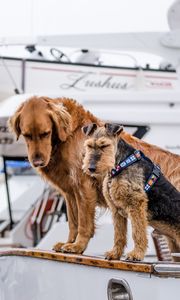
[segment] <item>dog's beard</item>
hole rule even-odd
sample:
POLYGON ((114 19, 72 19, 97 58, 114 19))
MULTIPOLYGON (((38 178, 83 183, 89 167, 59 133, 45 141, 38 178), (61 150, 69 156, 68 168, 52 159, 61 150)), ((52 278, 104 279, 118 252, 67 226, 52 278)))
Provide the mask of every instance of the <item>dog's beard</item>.
POLYGON ((104 178, 109 171, 109 168, 102 170, 101 168, 97 167, 97 168, 94 172, 90 172, 86 165, 83 165, 82 168, 83 172, 89 176, 93 178, 100 179, 100 178, 104 178))

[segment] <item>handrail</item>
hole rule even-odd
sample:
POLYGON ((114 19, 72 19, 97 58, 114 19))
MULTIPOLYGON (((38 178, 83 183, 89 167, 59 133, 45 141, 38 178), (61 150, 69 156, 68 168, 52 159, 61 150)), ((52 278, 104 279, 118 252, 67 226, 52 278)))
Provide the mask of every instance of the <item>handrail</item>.
POLYGON ((104 259, 104 258, 93 256, 80 255, 76 254, 58 253, 51 251, 35 249, 31 249, 13 248, 15 249, 3 250, 0 251, 0 258, 3 257, 13 256, 26 257, 36 259, 42 259, 64 263, 69 263, 82 265, 101 268, 112 269, 116 270, 129 271, 139 273, 144 273, 155 276, 160 277, 167 277, 180 278, 180 263, 172 262, 157 262, 132 262, 121 260, 115 260, 109 261, 104 259))
POLYGON ((136 262, 121 261, 119 260, 109 261, 99 257, 82 255, 75 254, 57 253, 53 251, 49 251, 33 249, 26 249, 18 248, 16 249, 12 249, 8 250, 0 251, 0 257, 3 256, 20 256, 27 257, 44 259, 49 260, 61 262, 72 263, 89 266, 97 267, 101 268, 116 269, 120 270, 137 272, 148 273, 152 273, 153 269, 152 263, 136 262))

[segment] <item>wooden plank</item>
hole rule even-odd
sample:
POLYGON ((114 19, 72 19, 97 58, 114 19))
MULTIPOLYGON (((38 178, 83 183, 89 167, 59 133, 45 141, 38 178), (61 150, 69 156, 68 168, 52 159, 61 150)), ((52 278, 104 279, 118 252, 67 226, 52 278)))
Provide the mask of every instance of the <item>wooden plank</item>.
POLYGON ((153 266, 151 263, 137 262, 131 262, 116 260, 110 261, 96 257, 90 256, 81 255, 73 254, 57 253, 53 251, 45 251, 34 249, 22 249, 16 248, 18 249, 13 249, 2 251, 0 251, 0 256, 19 256, 44 259, 61 262, 73 263, 83 265, 96 267, 103 268, 114 269, 137 272, 150 273, 154 272, 153 271, 153 266))

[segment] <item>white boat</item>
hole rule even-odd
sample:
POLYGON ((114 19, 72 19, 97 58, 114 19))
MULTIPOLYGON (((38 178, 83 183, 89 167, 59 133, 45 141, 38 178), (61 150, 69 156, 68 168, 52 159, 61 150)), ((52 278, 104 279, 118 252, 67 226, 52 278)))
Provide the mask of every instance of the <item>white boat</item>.
MULTIPOLYGON (((61 47, 61 45, 68 47, 94 49, 87 52, 80 51, 80 57, 74 62, 65 62, 39 57, 18 57, 4 53, 1 60, 0 71, 0 84, 3 95, 10 96, 0 103, 0 154, 5 160, 16 159, 26 156, 23 140, 16 142, 13 137, 7 130, 6 121, 20 103, 32 95, 48 95, 52 97, 61 96, 73 97, 100 118, 124 124, 127 130, 139 137, 151 143, 156 144, 173 152, 180 154, 179 130, 180 126, 180 100, 179 51, 180 45, 179 28, 166 33, 151 33, 123 34, 52 37, 38 37, 36 41, 36 47, 61 47), (140 67, 136 65, 132 67, 110 66, 98 64, 99 50, 106 48, 117 51, 133 49, 137 51, 149 51, 163 57, 168 61, 163 68, 140 67), (8 90, 18 89, 23 91, 22 95, 13 96, 8 90), (8 85, 5 77, 10 70, 11 78, 8 85), (15 86, 12 78, 16 78, 15 86), (168 64, 172 65, 169 71, 168 64)), ((143 299, 168 300, 178 296, 180 283, 180 263, 172 263, 172 254, 167 253, 166 241, 162 240, 162 244, 165 249, 166 261, 162 261, 162 256, 154 245, 150 228, 149 231, 149 248, 144 261, 139 263, 125 261, 123 257, 122 261, 108 261, 104 259, 104 252, 111 248, 113 235, 112 224, 102 224, 97 231, 95 236, 90 242, 84 255, 77 255, 58 253, 49 250, 57 240, 66 240, 67 232, 67 224, 63 220, 51 226, 49 231, 44 237, 36 240, 36 247, 32 247, 33 243, 25 235, 19 239, 19 234, 27 229, 27 223, 38 204, 39 195, 43 193, 43 183, 39 184, 40 190, 35 183, 27 188, 26 193, 32 195, 33 199, 26 199, 29 205, 23 222, 17 219, 17 224, 13 225, 13 229, 8 230, 8 246, 18 245, 29 248, 11 248, 0 251, 0 300, 29 300, 54 299, 76 300, 87 299, 105 299, 112 300, 116 299, 139 300, 143 299), (31 192, 37 188, 37 193, 31 192)), ((22 207, 22 196, 15 197, 16 209, 22 207)), ((106 219, 101 223, 111 223, 110 218, 102 215, 101 219, 106 219)), ((11 184, 12 179, 17 179, 13 176, 6 184, 11 184)), ((130 238, 128 247, 133 246, 130 238)), ((3 236, 1 246, 5 244, 3 236)), ((174 255, 179 257, 179 253, 174 255)))

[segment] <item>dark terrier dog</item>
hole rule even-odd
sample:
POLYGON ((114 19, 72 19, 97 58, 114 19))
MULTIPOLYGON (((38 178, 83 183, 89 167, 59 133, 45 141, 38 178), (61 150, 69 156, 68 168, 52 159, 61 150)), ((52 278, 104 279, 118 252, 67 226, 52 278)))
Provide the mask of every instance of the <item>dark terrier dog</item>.
POLYGON ((83 168, 85 172, 98 180, 102 183, 104 196, 112 212, 114 227, 114 245, 112 250, 106 253, 106 259, 117 259, 121 257, 124 248, 126 244, 127 226, 127 218, 130 218, 132 225, 132 232, 134 243, 134 249, 126 255, 128 260, 141 260, 144 258, 148 244, 146 231, 148 224, 155 228, 160 229, 162 233, 174 239, 176 244, 180 246, 180 193, 176 189, 163 175, 158 167, 154 165, 150 159, 146 157, 143 153, 135 149, 124 141, 119 135, 123 129, 121 125, 105 124, 105 126, 97 128, 97 124, 92 124, 83 128, 84 133, 91 136, 85 142, 85 155, 83 163, 83 168))

